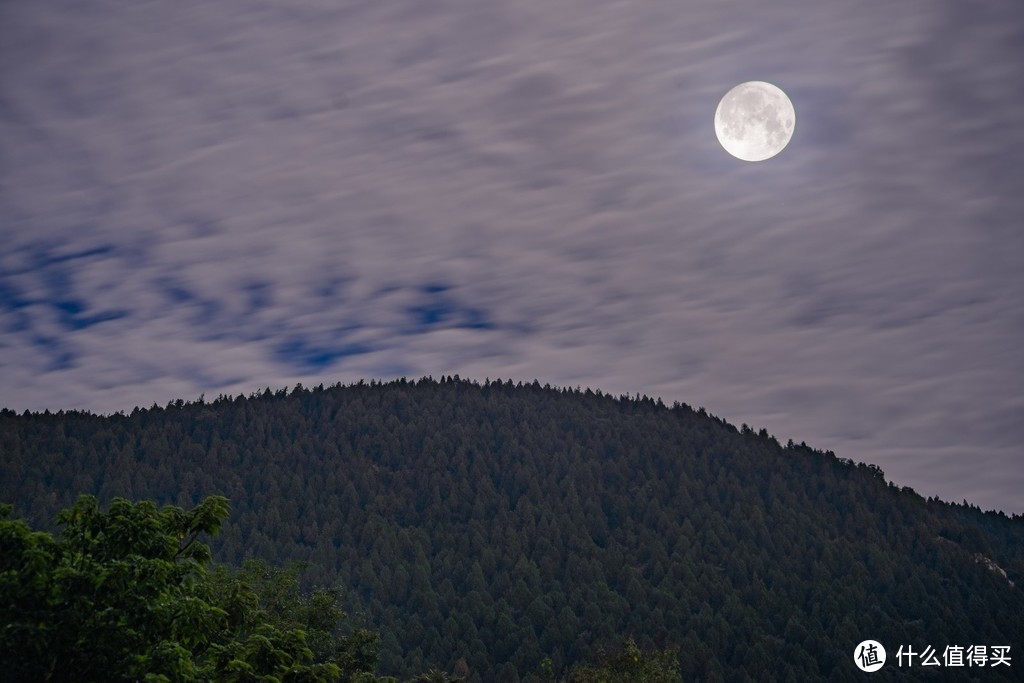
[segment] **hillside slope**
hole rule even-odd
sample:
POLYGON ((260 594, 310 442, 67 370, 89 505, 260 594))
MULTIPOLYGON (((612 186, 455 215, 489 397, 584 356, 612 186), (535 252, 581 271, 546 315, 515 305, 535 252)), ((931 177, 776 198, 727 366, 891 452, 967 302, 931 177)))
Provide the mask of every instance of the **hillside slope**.
MULTIPOLYGON (((404 674, 435 666, 481 681, 540 680, 541 660, 550 655, 556 673, 631 634, 643 647, 679 646, 685 680, 860 680, 851 655, 857 643, 871 637, 887 646, 892 663, 876 676, 881 680, 920 677, 922 667, 894 667, 897 646, 1004 645, 1020 656, 1024 605, 1024 519, 931 500, 887 483, 881 470, 736 427, 687 406, 530 385, 447 378, 273 392, 145 409, 108 417, 80 413, 0 415, 0 499, 37 524, 46 524, 81 492, 191 505, 214 493, 230 497, 232 519, 212 545, 219 560, 239 564, 245 557, 310 561, 309 580, 346 586, 350 608, 383 634, 382 673, 404 674)), ((1021 662, 1011 667, 988 667, 983 680, 1013 680, 1021 662)))

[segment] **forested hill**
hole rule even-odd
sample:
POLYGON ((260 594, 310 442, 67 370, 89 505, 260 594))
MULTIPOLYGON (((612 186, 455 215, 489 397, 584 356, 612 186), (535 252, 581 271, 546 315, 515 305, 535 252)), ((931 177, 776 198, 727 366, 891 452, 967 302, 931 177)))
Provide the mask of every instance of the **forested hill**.
MULTIPOLYGON (((767 433, 738 428, 685 405, 504 382, 473 383, 453 378, 271 392, 143 409, 107 418, 84 413, 0 414, 0 501, 13 502, 16 515, 44 526, 82 493, 193 506, 212 493, 229 497, 232 517, 212 544, 217 559, 237 564, 250 555, 280 564, 309 560, 311 582, 345 586, 348 608, 382 634, 382 673, 402 675, 435 666, 480 681, 543 681, 541 661, 550 656, 555 674, 632 634, 643 648, 679 646, 684 680, 861 680, 851 655, 857 643, 871 637, 888 647, 892 665, 899 644, 942 649, 947 645, 1010 645, 1014 665, 975 671, 980 680, 1017 680, 1024 663, 1024 519, 926 499, 887 483, 881 470, 800 445, 781 445, 767 433)), ((920 677, 922 667, 886 665, 878 680, 920 677)), ((932 669, 936 678, 963 671, 932 669)))

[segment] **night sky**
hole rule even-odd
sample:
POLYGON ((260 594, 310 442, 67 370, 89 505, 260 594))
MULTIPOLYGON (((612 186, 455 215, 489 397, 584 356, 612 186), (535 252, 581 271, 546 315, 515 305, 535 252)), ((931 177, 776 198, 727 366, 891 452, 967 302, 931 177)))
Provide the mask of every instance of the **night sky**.
POLYGON ((413 0, 163 1, 50 0, 0 3, 0 405, 20 411, 74 408, 105 412, 254 390, 425 374, 530 381, 679 400, 724 418, 882 468, 890 479, 929 495, 1020 513, 1024 510, 1024 7, 1020 0, 775 0, 627 0, 413 0), (786 90, 798 113, 794 139, 779 156, 758 164, 729 157, 716 140, 712 116, 723 93, 746 80, 766 80, 786 90))

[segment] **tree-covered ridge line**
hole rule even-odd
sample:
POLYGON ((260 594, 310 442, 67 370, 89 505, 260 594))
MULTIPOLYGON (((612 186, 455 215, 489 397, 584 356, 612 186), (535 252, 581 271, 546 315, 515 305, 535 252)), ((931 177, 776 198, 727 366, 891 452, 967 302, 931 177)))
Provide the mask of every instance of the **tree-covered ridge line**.
POLYGON ((544 660, 558 677, 631 634, 643 652, 678 646, 685 680, 845 679, 855 674, 849 652, 863 637, 918 645, 970 642, 1020 645, 1019 614, 1024 613, 1024 518, 928 499, 886 482, 882 470, 796 444, 781 445, 765 431, 734 426, 683 404, 510 382, 475 382, 448 378, 258 392, 251 396, 173 404, 103 418, 85 413, 21 414, 0 410, 0 445, 4 466, 0 494, 36 525, 44 525, 79 492, 193 506, 211 494, 230 497, 235 512, 211 546, 216 559, 238 566, 253 556, 281 565, 307 561, 310 585, 345 585, 352 614, 381 635, 381 672, 405 678, 434 667, 477 681, 541 681, 544 660), (1016 588, 975 559, 979 553, 1004 569, 1016 588))
MULTIPOLYGON (((548 383, 541 385, 538 379, 528 382, 487 378, 483 384, 457 375, 442 376, 438 381, 429 375, 417 380, 404 377, 389 381, 361 380, 348 384, 340 382, 326 386, 322 383, 307 389, 301 382, 290 389, 283 387, 275 390, 269 387, 252 392, 248 396, 221 394, 211 401, 207 401, 204 394, 192 401, 181 399, 172 400, 162 407, 155 403, 148 408, 137 406, 127 415, 123 410, 104 415, 85 410, 31 411, 26 409, 21 413, 0 406, 0 417, 25 419, 69 416, 101 420, 114 420, 167 411, 196 411, 204 408, 249 401, 271 401, 336 391, 361 390, 392 387, 441 386, 446 385, 512 391, 542 392, 557 395, 570 395, 595 399, 633 409, 669 409, 661 399, 649 397, 645 394, 621 394, 617 396, 600 390, 553 386, 548 383)), ((780 446, 779 441, 764 428, 755 430, 744 423, 738 428, 720 417, 706 411, 704 407, 693 408, 687 403, 674 401, 670 409, 674 413, 692 413, 717 423, 727 430, 765 440, 776 446, 780 446)), ((810 453, 834 459, 843 465, 865 469, 884 480, 884 472, 879 466, 837 456, 833 451, 815 449, 803 442, 796 444, 790 439, 784 449, 810 453)), ((948 504, 981 512, 981 508, 964 500, 961 504, 950 500, 948 504)), ((1006 517, 1006 512, 990 510, 985 513, 1006 517)), ((1010 514, 1011 518, 1023 518, 1024 514, 1010 514)), ((945 502, 936 497, 929 497, 929 501, 945 502)), ((913 491, 912 487, 901 487, 905 491, 913 491)))

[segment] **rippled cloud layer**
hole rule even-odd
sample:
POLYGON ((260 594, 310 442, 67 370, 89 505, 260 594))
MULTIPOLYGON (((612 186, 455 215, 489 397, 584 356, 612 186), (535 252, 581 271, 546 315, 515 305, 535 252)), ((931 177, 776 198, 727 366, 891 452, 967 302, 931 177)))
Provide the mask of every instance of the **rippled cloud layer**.
POLYGON ((360 378, 452 374, 532 380, 684 401, 729 419, 883 467, 889 478, 926 494, 1024 513, 1024 353, 1024 127, 1024 16, 1016 0, 829 3, 814 2, 529 0, 510 4, 455 0, 135 3, 77 0, 0 5, 0 404, 17 409, 85 408, 107 412, 173 399, 360 378), (797 129, 787 150, 767 163, 747 165, 728 156, 716 142, 711 119, 721 94, 746 79, 782 86, 797 107, 797 129))

